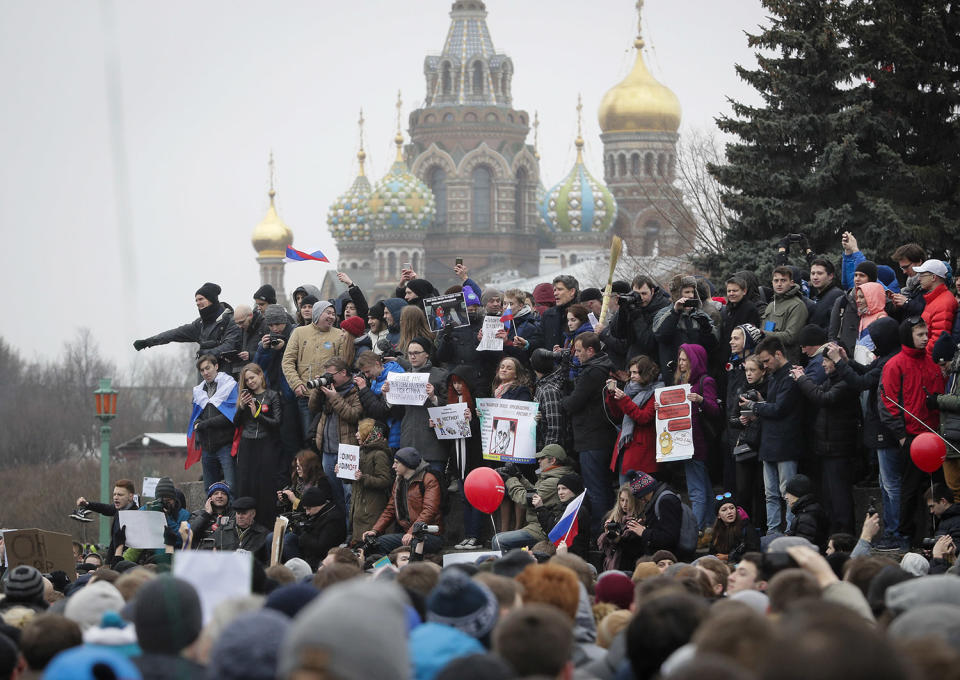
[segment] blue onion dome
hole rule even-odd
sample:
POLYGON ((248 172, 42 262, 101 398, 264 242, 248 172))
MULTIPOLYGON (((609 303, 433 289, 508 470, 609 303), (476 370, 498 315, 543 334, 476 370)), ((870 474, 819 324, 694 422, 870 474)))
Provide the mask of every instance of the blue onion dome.
POLYGON ((610 228, 616 218, 617 206, 613 196, 606 186, 591 175, 584 164, 582 153, 584 141, 579 135, 576 140, 577 154, 576 164, 566 178, 549 190, 540 204, 540 213, 548 228, 555 232, 604 232, 610 228))
POLYGON ((365 174, 364 167, 365 153, 362 147, 357 155, 360 167, 358 175, 349 189, 335 200, 328 211, 327 222, 331 234, 338 241, 360 241, 371 240, 370 224, 367 202, 372 192, 371 184, 365 174))
POLYGON ((403 230, 425 230, 432 222, 436 214, 436 203, 434 195, 426 184, 410 172, 402 155, 403 136, 398 132, 395 141, 397 148, 396 160, 384 178, 378 183, 367 201, 367 209, 371 228, 378 230, 398 229, 403 230))

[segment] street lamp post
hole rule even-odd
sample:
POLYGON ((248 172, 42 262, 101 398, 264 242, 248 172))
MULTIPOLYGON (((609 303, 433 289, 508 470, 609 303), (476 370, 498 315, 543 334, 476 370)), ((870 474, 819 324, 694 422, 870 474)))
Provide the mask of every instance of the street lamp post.
MULTIPOLYGON (((96 416, 100 421, 101 446, 100 459, 100 502, 107 504, 111 503, 110 489, 110 441, 111 429, 109 422, 117 415, 117 398, 118 392, 111 387, 111 378, 101 378, 99 388, 94 391, 96 416)), ((108 545, 110 541, 110 518, 101 515, 100 524, 99 544, 108 545)))

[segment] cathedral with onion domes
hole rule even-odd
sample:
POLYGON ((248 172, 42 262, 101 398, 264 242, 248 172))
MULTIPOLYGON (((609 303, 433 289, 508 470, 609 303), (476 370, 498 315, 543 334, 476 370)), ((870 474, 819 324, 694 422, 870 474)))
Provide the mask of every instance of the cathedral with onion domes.
MULTIPOLYGON (((424 58, 426 96, 422 107, 408 113, 406 139, 402 127, 402 98, 397 101, 396 159, 386 175, 374 184, 365 176, 362 119, 358 176, 330 207, 326 222, 340 252, 336 265, 373 296, 390 295, 407 264, 441 289, 456 282, 451 265, 460 256, 477 279, 491 281, 541 276, 547 278, 580 261, 608 253, 613 234, 621 237, 631 257, 647 258, 680 257, 692 251, 697 229, 674 186, 681 107, 675 93, 652 77, 641 54, 644 44, 638 25, 635 60, 630 73, 603 96, 598 112, 603 150, 602 182, 585 164, 582 151, 584 143, 578 126, 576 162, 564 178, 547 189, 541 176, 536 137, 538 120, 514 105, 513 78, 515 65, 508 55, 495 49, 486 21, 487 11, 482 0, 455 0, 450 11, 451 23, 441 53, 424 58)), ((269 212, 253 233, 263 281, 282 291, 282 253, 292 241, 291 231, 277 216, 271 191, 269 212)), ((577 103, 578 124, 583 104, 577 103)), ((644 2, 637 1, 638 17, 644 2)))

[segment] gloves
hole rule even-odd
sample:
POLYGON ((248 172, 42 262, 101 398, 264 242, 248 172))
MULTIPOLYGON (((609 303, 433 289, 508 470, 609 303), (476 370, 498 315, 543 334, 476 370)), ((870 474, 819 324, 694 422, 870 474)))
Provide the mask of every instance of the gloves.
POLYGON ((510 478, 519 476, 521 474, 519 469, 515 463, 510 462, 505 465, 500 467, 495 470, 505 482, 510 478))
POLYGON ((150 343, 145 339, 140 339, 133 342, 134 349, 137 351, 141 351, 141 350, 150 346, 150 343))
POLYGON ((195 432, 204 430, 209 424, 208 420, 197 420, 194 424, 194 430, 195 432))
POLYGON ((939 394, 935 393, 933 394, 928 394, 925 399, 926 407, 928 411, 934 411, 939 410, 938 400, 939 394))
POLYGON ((164 545, 175 546, 179 536, 175 531, 168 526, 165 526, 163 531, 164 545))
POLYGON ((125 525, 122 525, 117 533, 117 539, 116 546, 125 546, 126 544, 125 529, 125 525))

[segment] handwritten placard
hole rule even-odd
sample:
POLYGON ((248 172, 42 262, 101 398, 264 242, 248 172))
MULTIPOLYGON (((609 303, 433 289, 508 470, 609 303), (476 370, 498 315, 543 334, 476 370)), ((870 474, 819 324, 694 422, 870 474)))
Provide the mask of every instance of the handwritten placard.
POLYGON ((483 321, 482 334, 477 350, 480 351, 502 351, 504 343, 503 338, 497 338, 496 334, 505 327, 498 316, 486 316, 483 321))
POLYGON ((409 373, 389 372, 387 378, 389 388, 386 394, 387 402, 393 405, 423 405, 427 398, 426 387, 429 380, 429 373, 409 373))
POLYGON ((358 446, 339 443, 337 466, 337 477, 343 479, 356 480, 356 473, 359 468, 360 447, 358 446))
POLYGON ((467 438, 471 437, 470 421, 466 417, 466 412, 469 406, 465 403, 457 403, 444 406, 427 408, 430 418, 434 423, 434 432, 439 440, 467 438))

